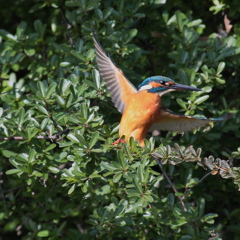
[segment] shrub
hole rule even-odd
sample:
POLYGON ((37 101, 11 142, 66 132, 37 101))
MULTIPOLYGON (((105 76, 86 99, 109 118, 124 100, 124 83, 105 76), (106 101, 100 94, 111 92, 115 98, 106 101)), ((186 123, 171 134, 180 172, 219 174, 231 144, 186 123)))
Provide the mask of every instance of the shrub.
POLYGON ((211 1, 200 3, 189 3, 179 0, 173 2, 164 0, 132 1, 121 0, 117 2, 106 0, 35 1, 21 0, 0 3, 2 22, 0 33, 1 106, 0 111, 1 189, 0 213, 1 235, 2 239, 74 239, 210 239, 239 239, 239 198, 238 191, 240 175, 237 161, 240 157, 239 136, 239 54, 239 31, 237 1, 211 1), (130 143, 117 146, 110 145, 118 136, 118 124, 121 116, 114 107, 96 66, 92 35, 92 25, 97 30, 99 40, 115 62, 136 86, 147 76, 164 75, 184 84, 192 84, 203 89, 199 93, 176 92, 163 97, 163 104, 175 111, 189 115, 216 117, 233 114, 227 121, 218 122, 190 133, 161 132, 155 139, 149 135, 144 148, 139 147, 131 138, 130 143))

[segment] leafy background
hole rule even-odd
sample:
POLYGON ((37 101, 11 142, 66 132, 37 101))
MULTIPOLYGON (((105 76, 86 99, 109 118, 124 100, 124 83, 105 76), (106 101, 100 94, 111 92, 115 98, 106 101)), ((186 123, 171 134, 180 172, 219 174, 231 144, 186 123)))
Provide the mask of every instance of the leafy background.
POLYGON ((237 0, 218 0, 195 2, 159 0, 133 1, 90 0, 50 1, 9 0, 0 2, 1 15, 0 34, 0 117, 1 184, 0 211, 0 225, 1 239, 162 239, 240 239, 239 179, 240 137, 239 59, 240 47, 239 5, 237 0), (176 92, 163 98, 164 105, 176 112, 197 116, 216 117, 232 115, 227 121, 217 122, 197 131, 181 134, 161 131, 154 139, 149 135, 145 148, 140 148, 132 139, 128 145, 114 146, 110 145, 118 136, 118 124, 121 116, 114 107, 97 70, 92 38, 92 25, 97 31, 99 40, 115 62, 136 86, 149 76, 162 75, 170 77, 178 82, 202 88, 201 92, 176 92))

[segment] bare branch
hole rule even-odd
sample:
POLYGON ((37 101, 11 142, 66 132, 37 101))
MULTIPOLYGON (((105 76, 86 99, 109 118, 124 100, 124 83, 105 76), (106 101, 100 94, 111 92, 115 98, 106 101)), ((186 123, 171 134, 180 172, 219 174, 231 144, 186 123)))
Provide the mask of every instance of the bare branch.
MULTIPOLYGON (((174 186, 174 185, 171 181, 167 174, 163 169, 162 165, 160 161, 160 159, 155 156, 154 157, 158 164, 164 176, 175 193, 179 193, 178 192, 174 186)), ((178 196, 179 199, 184 210, 185 211, 187 211, 185 204, 180 196, 178 196)))
POLYGON ((212 174, 212 171, 208 173, 201 178, 198 182, 198 183, 202 182, 205 178, 212 174))
MULTIPOLYGON (((38 136, 33 138, 40 139, 55 140, 56 140, 60 139, 62 135, 66 134, 66 135, 73 130, 68 129, 68 128, 52 136, 38 136)), ((11 137, 0 137, 0 141, 9 141, 13 140, 22 141, 27 140, 26 138, 19 136, 13 136, 11 137)))

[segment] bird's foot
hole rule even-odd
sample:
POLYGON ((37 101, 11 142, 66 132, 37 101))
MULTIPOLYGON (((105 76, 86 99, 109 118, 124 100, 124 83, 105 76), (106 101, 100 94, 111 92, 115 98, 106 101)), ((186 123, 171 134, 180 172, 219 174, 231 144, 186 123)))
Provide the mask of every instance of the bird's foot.
POLYGON ((126 141, 120 138, 119 139, 112 143, 111 145, 115 145, 121 143, 126 143, 126 141))

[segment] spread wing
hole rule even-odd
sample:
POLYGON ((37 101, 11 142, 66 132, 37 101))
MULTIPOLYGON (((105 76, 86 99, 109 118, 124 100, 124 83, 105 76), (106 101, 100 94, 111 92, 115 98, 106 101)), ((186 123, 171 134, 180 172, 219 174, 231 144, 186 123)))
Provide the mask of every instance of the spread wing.
POLYGON ((184 131, 190 131, 196 129, 205 125, 213 121, 218 121, 225 120, 225 118, 213 118, 215 119, 200 118, 188 116, 183 115, 174 113, 166 109, 161 109, 160 114, 158 120, 155 124, 153 124, 150 130, 151 131, 156 130, 177 131, 179 132, 184 131))
POLYGON ((99 43, 96 37, 93 35, 94 44, 97 57, 96 57, 99 70, 100 74, 102 78, 105 82, 108 90, 110 93, 113 102, 115 106, 119 111, 119 112, 123 113, 124 110, 130 96, 135 93, 137 92, 136 88, 127 80, 121 70, 117 67, 115 65, 107 55, 106 53, 99 43))

